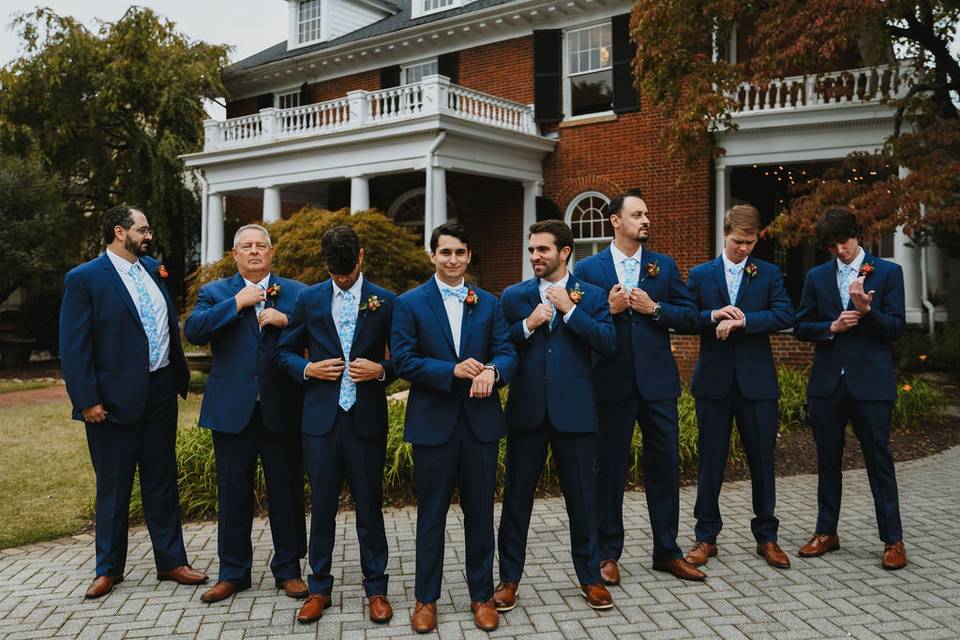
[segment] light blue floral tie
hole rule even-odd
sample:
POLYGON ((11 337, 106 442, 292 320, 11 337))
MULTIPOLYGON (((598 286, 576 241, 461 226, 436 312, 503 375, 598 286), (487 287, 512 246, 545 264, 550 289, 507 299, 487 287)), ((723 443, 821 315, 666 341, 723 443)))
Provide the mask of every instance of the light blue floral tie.
POLYGON ((730 266, 727 270, 732 277, 728 286, 728 291, 730 303, 734 305, 736 304, 738 294, 741 284, 742 279, 741 275, 743 270, 738 266, 730 266))
POLYGON ((852 267, 844 265, 839 290, 843 309, 846 310, 850 301, 849 288, 855 270, 852 267))
POLYGON ((468 294, 468 289, 464 284, 457 287, 451 287, 443 285, 440 288, 441 293, 444 300, 452 296, 458 298, 460 302, 464 302, 468 294))
POLYGON ((634 288, 638 285, 639 275, 639 262, 633 258, 626 258, 623 262, 624 276, 623 289, 629 294, 632 288, 634 288))
MULTIPOLYGON (((548 325, 551 330, 553 330, 556 324, 557 312, 555 304, 545 297, 547 301, 547 303, 551 308, 552 314, 548 325)), ((550 284, 546 289, 545 293, 551 289, 559 286, 555 284, 550 284)))
MULTIPOLYGON (((256 303, 255 307, 255 311, 258 318, 259 316, 265 308, 265 299, 256 303)), ((266 287, 262 284, 257 284, 258 288, 262 291, 266 291, 266 287)))
MULTIPOLYGON (((351 292, 347 290, 339 293, 341 297, 341 305, 337 328, 338 334, 346 361, 349 362, 351 347, 359 309, 351 292)), ((345 369, 342 375, 339 400, 339 406, 345 411, 349 411, 356 401, 356 384, 350 377, 348 369, 345 369)))
POLYGON ((138 262, 130 267, 129 273, 135 284, 138 297, 141 322, 148 341, 149 353, 149 367, 152 371, 159 363, 161 357, 160 350, 160 343, 158 322, 152 300, 145 285, 142 267, 138 262))

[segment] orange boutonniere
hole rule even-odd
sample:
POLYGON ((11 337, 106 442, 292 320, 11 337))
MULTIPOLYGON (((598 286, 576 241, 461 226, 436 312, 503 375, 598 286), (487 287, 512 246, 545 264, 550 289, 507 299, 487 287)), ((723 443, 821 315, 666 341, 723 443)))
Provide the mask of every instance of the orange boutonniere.
POLYGON ((268 298, 274 298, 278 296, 281 289, 279 284, 275 283, 266 289, 265 293, 268 298))
POLYGON ((572 302, 576 305, 580 304, 582 300, 584 293, 578 281, 573 288, 567 290, 569 296, 572 302))
POLYGON ((479 299, 477 293, 472 289, 468 289, 468 293, 464 300, 464 303, 470 306, 475 305, 479 299))
POLYGON ((747 275, 751 277, 756 277, 758 272, 758 268, 756 264, 751 262, 745 266, 744 270, 747 275))
POLYGON ((165 266, 166 265, 160 264, 157 269, 157 272, 159 276, 163 279, 167 279, 169 276, 169 274, 165 266))
POLYGON ((865 261, 862 265, 858 273, 858 277, 866 277, 872 274, 875 268, 872 262, 867 262, 865 261))
POLYGON ((646 265, 646 277, 654 278, 658 277, 660 273, 660 269, 658 261, 654 261, 646 265))
POLYGON ((366 302, 361 305, 361 309, 370 312, 375 312, 383 305, 383 300, 374 294, 369 296, 366 302))

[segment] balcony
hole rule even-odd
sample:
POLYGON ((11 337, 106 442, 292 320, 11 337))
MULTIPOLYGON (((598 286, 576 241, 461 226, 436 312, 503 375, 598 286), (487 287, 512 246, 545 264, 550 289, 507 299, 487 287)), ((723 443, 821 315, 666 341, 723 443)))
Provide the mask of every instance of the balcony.
POLYGON ((238 149, 283 141, 310 138, 341 132, 350 132, 427 117, 445 116, 496 130, 538 137, 538 130, 531 107, 453 84, 444 76, 428 76, 420 82, 372 92, 352 90, 343 98, 286 109, 265 108, 254 114, 220 121, 210 120, 205 122, 204 152, 238 149))

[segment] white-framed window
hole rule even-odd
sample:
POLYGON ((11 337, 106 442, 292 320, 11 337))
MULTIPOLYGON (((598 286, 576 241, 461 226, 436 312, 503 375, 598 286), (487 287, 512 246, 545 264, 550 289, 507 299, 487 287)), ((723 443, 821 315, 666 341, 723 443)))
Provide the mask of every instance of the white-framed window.
POLYGON ((614 231, 609 219, 608 209, 609 198, 599 192, 589 191, 577 195, 568 205, 565 217, 572 230, 574 238, 574 251, 571 266, 578 260, 583 259, 595 254, 606 247, 613 239, 614 231))
MULTIPOLYGON (((423 243, 425 230, 425 211, 426 197, 424 188, 414 188, 400 195, 389 207, 387 215, 398 226, 406 228, 418 236, 423 243)), ((452 199, 447 195, 447 222, 456 222, 458 218, 456 208, 452 199)))
POLYGON ((301 94, 299 89, 291 91, 275 94, 275 107, 279 109, 286 109, 300 106, 300 100, 301 94))
POLYGON ((452 8, 459 7, 473 0, 412 0, 412 13, 411 17, 415 18, 429 14, 447 10, 452 8))
POLYGON ((611 111, 613 102, 612 35, 611 21, 607 21, 603 23, 569 30, 564 35, 565 113, 569 117, 611 111))
POLYGON ((436 75, 438 72, 438 62, 436 58, 420 61, 401 66, 402 75, 401 80, 401 84, 409 84, 418 83, 425 77, 431 75, 436 75))
POLYGON ((322 36, 321 31, 321 0, 300 0, 298 4, 297 11, 298 42, 302 44, 320 40, 322 36))

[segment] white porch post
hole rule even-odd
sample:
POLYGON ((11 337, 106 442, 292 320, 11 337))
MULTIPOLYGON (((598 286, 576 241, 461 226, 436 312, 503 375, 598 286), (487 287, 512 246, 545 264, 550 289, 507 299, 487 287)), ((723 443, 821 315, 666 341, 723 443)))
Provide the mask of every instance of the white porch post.
POLYGON ((536 197, 540 195, 542 182, 537 181, 523 181, 523 199, 522 222, 521 247, 520 247, 522 279, 526 280, 534 276, 532 266, 527 258, 527 239, 529 227, 536 222, 536 197))
POLYGON ((714 255, 718 255, 722 252, 724 244, 723 237, 723 223, 726 210, 728 209, 731 195, 730 171, 726 166, 718 165, 715 168, 715 246, 714 255))
POLYGON ((207 227, 208 231, 208 239, 206 247, 204 264, 209 264, 217 261, 223 256, 224 250, 224 239, 223 196, 218 193, 209 193, 207 205, 208 221, 207 227))
POLYGON ((263 222, 268 223, 278 222, 281 218, 281 196, 279 188, 275 187, 266 187, 263 192, 263 222))
POLYGON ((446 185, 446 173, 444 168, 440 167, 432 167, 433 177, 433 219, 434 227, 444 224, 448 221, 446 185))
POLYGON ((355 176, 351 178, 351 192, 350 209, 351 213, 366 210, 370 208, 369 190, 369 178, 366 176, 355 176))
MULTIPOLYGON (((901 267, 903 272, 906 313, 907 323, 916 324, 922 323, 924 310, 922 303, 922 294, 920 282, 920 250, 907 246, 909 239, 900 227, 894 232, 894 251, 893 258, 901 267)), ((900 178, 905 178, 909 173, 909 169, 901 167, 899 171, 900 178)))

